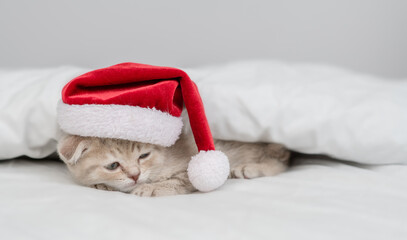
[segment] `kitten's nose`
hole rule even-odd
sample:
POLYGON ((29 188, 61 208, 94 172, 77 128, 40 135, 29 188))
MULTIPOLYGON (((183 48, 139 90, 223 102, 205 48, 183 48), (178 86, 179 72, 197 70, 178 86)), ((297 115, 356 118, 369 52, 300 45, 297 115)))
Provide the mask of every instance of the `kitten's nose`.
POLYGON ((138 175, 133 175, 129 178, 131 178, 136 182, 137 182, 140 174, 136 174, 138 175))

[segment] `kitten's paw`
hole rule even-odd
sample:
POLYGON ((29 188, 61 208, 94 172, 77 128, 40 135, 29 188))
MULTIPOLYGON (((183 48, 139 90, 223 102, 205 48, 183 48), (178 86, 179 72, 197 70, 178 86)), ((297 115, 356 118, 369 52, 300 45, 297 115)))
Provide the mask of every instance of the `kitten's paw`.
POLYGON ((140 184, 130 193, 132 194, 143 197, 152 197, 167 196, 179 194, 176 190, 176 189, 163 186, 159 184, 140 184))
POLYGON ((261 167, 257 164, 242 164, 237 166, 231 170, 231 176, 232 178, 249 179, 255 178, 263 176, 261 169, 261 167))
POLYGON ((110 191, 114 191, 114 189, 104 184, 95 184, 97 185, 92 185, 91 187, 96 189, 110 191))

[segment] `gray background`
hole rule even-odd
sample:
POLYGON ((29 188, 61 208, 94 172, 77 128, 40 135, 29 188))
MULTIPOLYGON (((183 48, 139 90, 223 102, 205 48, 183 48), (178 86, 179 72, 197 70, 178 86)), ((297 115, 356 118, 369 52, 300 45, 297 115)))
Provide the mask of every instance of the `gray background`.
POLYGON ((257 0, 239 1, 217 1, 213 0, 197 1, 188 0, 156 1, 95 1, 72 0, 68 1, 50 1, 40 0, 18 1, 0 0, 0 68, 43 67, 66 65, 73 65, 96 68, 126 61, 142 62, 152 64, 188 67, 244 59, 273 59, 289 61, 333 64, 360 71, 388 77, 407 77, 407 1, 398 0, 306 0, 262 1, 257 0))

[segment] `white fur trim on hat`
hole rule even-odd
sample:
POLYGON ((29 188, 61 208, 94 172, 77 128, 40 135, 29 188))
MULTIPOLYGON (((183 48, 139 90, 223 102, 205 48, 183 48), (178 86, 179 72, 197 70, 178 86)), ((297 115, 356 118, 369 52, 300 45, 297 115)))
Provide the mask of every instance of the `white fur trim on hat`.
POLYGON ((189 163, 188 168, 188 176, 190 181, 194 187, 198 190, 202 192, 206 192, 211 191, 223 185, 229 176, 230 170, 229 162, 227 156, 223 152, 217 151, 200 151, 197 155, 193 156, 189 163))
POLYGON ((173 145, 179 137, 181 133, 183 125, 181 117, 175 117, 167 113, 155 109, 136 107, 138 106, 118 105, 101 105, 95 104, 73 105, 66 104, 61 101, 58 104, 57 114, 58 116, 58 122, 62 130, 70 134, 84 136, 122 139, 140 142, 155 144, 167 147, 173 145))

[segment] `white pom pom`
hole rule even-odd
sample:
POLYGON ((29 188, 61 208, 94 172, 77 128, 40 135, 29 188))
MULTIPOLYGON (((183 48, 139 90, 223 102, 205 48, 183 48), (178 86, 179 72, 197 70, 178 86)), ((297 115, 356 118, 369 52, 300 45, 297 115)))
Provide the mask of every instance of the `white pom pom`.
POLYGON ((206 192, 211 191, 219 187, 224 184, 229 175, 230 171, 229 162, 227 156, 223 153, 219 151, 200 151, 198 154, 192 157, 188 167, 188 176, 190 181, 195 188, 202 192, 206 192))

